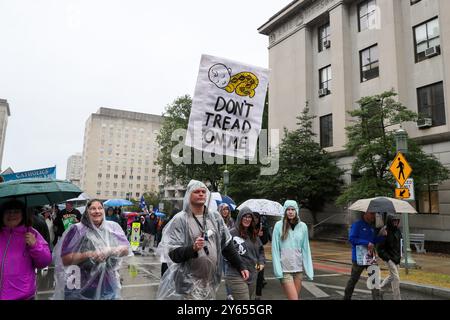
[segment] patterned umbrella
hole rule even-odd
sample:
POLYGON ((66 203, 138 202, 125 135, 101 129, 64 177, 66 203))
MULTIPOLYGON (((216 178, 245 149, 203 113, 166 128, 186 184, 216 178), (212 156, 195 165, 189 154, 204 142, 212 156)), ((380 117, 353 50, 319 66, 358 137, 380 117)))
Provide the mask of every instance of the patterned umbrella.
POLYGON ((244 207, 247 207, 253 211, 256 212, 260 213, 261 215, 274 216, 283 216, 284 214, 283 210, 283 206, 279 203, 278 202, 265 199, 248 199, 237 208, 240 210, 244 207))

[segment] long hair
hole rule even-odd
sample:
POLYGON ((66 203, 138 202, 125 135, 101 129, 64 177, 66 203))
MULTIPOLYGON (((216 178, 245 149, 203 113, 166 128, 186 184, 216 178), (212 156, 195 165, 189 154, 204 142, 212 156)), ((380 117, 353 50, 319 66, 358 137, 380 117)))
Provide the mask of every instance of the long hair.
MULTIPOLYGON (((286 211, 283 220, 283 225, 281 238, 284 242, 287 239, 289 231, 291 227, 291 222, 290 224, 286 211)), ((295 216, 292 220, 292 224, 295 226, 297 225, 299 221, 298 214, 297 212, 295 216)))
POLYGON ((240 221, 238 228, 240 236, 245 239, 248 238, 250 238, 254 243, 256 240, 256 236, 254 226, 254 217, 252 214, 252 221, 248 228, 244 228, 244 227, 242 224, 244 215, 243 215, 240 221))

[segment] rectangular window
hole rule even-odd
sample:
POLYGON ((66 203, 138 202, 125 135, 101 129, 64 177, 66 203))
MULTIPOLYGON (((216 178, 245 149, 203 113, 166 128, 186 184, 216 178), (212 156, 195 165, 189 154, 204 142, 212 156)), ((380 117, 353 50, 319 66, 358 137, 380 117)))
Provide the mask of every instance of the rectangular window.
POLYGON ((97 190, 96 193, 97 196, 100 196, 101 195, 101 191, 99 190, 97 190))
POLYGON ((366 30, 374 29, 376 27, 377 17, 377 11, 376 1, 374 0, 367 0, 362 2, 361 2, 358 7, 359 17, 359 30, 360 32, 366 30))
POLYGON ((423 191, 420 192, 419 203, 419 213, 426 214, 439 214, 439 198, 438 185, 426 185, 423 191))
POLYGON ((318 30, 319 52, 321 52, 325 49, 330 47, 331 44, 330 39, 330 24, 328 23, 318 28, 318 30))
POLYGON ((117 191, 113 191, 112 195, 115 197, 117 196, 117 191))
POLYGON ((98 178, 102 178, 102 173, 98 173, 98 178))
POLYGON ((440 33, 439 22, 438 18, 433 18, 433 19, 418 26, 414 27, 414 33, 415 51, 416 63, 440 54, 440 33))
POLYGON ((323 91, 323 94, 319 94, 322 96, 322 95, 326 95, 331 93, 331 82, 332 78, 331 69, 331 65, 326 67, 319 70, 319 89, 323 91))
POLYGON ((423 119, 424 118, 431 119, 431 127, 437 126, 446 125, 445 104, 444 92, 443 85, 443 81, 435 84, 417 89, 418 101, 418 113, 420 118, 423 119))
POLYGON ((375 45, 371 47, 360 51, 360 66, 361 82, 365 82, 372 79, 379 77, 379 64, 378 47, 379 46, 375 45))
POLYGON ((330 147, 333 146, 333 133, 332 118, 332 114, 331 114, 324 116, 320 117, 320 144, 322 148, 330 147))
POLYGON ((110 174, 106 174, 106 179, 110 179, 110 174))

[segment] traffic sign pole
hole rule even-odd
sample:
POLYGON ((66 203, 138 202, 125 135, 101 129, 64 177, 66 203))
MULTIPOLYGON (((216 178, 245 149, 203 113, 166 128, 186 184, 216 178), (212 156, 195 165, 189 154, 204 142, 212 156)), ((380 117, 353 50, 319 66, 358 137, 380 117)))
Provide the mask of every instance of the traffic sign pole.
MULTIPOLYGON (((404 199, 400 195, 401 191, 397 191, 408 187, 404 186, 411 174, 412 170, 404 155, 402 154, 397 145, 397 152, 398 152, 389 169, 397 181, 399 189, 396 188, 396 198, 404 199), (398 192, 399 197, 397 197, 397 192, 398 192)), ((409 267, 416 268, 417 266, 411 255, 410 243, 409 234, 409 218, 408 213, 402 213, 403 230, 404 238, 404 253, 403 258, 400 265, 405 267, 406 274, 408 274, 409 267)), ((411 197, 404 197, 409 199, 411 197)))

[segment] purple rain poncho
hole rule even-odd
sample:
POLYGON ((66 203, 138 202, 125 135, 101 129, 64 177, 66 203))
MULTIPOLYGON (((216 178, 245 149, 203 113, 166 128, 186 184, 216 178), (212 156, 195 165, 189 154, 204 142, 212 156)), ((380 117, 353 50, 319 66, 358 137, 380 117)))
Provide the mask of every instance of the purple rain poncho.
POLYGON ((88 209, 82 216, 81 222, 73 225, 65 231, 54 250, 53 255, 55 267, 55 291, 53 299, 58 300, 109 300, 121 298, 120 292, 121 286, 119 272, 123 257, 133 255, 128 241, 120 225, 115 222, 106 220, 104 215, 102 224, 97 228, 89 219, 88 209), (76 264, 63 265, 63 257, 70 254, 88 253, 87 252, 103 253, 107 258, 101 262, 97 261, 93 258, 86 258, 76 264))

